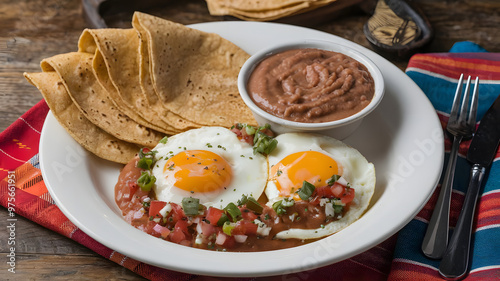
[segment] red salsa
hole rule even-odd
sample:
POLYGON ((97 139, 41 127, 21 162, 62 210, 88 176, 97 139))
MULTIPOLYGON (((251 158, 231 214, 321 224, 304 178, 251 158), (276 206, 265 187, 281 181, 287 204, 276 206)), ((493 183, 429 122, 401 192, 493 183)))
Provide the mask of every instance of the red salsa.
POLYGON ((265 205, 265 198, 244 200, 222 210, 214 207, 206 207, 200 204, 196 215, 187 215, 181 204, 155 200, 154 190, 145 191, 139 186, 138 181, 144 169, 137 167, 140 157, 136 157, 122 169, 115 190, 115 200, 122 213, 125 220, 133 226, 149 234, 164 240, 184 245, 203 249, 241 252, 274 250, 292 247, 311 242, 313 240, 289 239, 275 239, 274 236, 281 231, 293 228, 308 229, 317 229, 343 216, 348 211, 349 203, 354 199, 354 189, 336 183, 332 185, 316 188, 307 201, 295 201, 292 206, 280 209, 276 209, 265 205), (320 203, 322 198, 342 200, 343 206, 333 217, 326 214, 324 205, 320 203))

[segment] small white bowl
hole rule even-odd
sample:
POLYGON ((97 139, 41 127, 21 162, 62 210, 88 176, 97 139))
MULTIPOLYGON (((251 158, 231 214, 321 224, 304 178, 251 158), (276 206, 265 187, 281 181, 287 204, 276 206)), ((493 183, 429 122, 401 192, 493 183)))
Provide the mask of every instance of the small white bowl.
POLYGON ((382 74, 378 68, 368 57, 353 49, 337 43, 328 41, 312 40, 302 40, 298 41, 288 42, 259 51, 250 57, 244 64, 239 72, 238 81, 238 89, 243 100, 250 109, 259 125, 270 124, 273 131, 278 134, 290 132, 312 132, 327 135, 339 139, 343 139, 347 137, 355 131, 361 123, 362 119, 375 109, 381 101, 384 94, 384 82, 382 74), (305 48, 312 48, 326 50, 344 54, 356 60, 364 65, 368 70, 374 80, 375 90, 374 95, 370 103, 360 111, 353 115, 342 119, 328 122, 316 123, 306 123, 287 120, 273 115, 265 111, 255 104, 247 91, 247 82, 255 67, 264 59, 272 55, 291 49, 303 49, 305 48))

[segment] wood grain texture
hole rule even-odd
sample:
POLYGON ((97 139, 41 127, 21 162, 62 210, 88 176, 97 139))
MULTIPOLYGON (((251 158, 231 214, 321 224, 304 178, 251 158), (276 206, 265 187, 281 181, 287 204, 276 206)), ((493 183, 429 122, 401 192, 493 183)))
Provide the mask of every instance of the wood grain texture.
MULTIPOLYGON (((15 223, 16 273, 14 274, 7 272, 8 266, 3 261, 0 270, 0 279, 3 280, 144 280, 146 279, 125 268, 109 260, 98 255, 94 252, 70 239, 43 227, 18 215, 15 223)), ((10 233, 6 230, 8 216, 8 212, 2 207, 0 207, 0 226, 2 230, 0 233, 0 260, 5 261, 10 247, 7 243, 10 233)))
MULTIPOLYGON (((77 41, 83 29, 88 27, 81 14, 81 2, 77 0, 2 0, 0 7, 0 127, 2 131, 36 103, 41 100, 41 96, 36 88, 30 85, 22 76, 23 71, 38 71, 40 60, 57 54, 77 50, 77 41)), ((71 240, 18 216, 16 235, 19 246, 17 252, 18 261, 16 275, 8 274, 4 260, 8 250, 6 242, 8 232, 4 231, 7 220, 7 211, 0 207, 0 253, 3 266, 0 266, 0 280, 142 280, 140 276, 100 256, 71 240)), ((422 52, 446 52, 455 42, 469 40, 478 43, 490 52, 500 52, 500 38, 497 33, 500 22, 500 2, 496 0, 416 0, 412 2, 421 8, 430 21, 435 33, 433 40, 422 52)), ((347 12, 325 20, 314 28, 348 39, 366 47, 371 48, 362 31, 363 27, 370 15, 358 8, 352 8, 347 12)), ((148 12, 184 24, 235 19, 210 16, 204 0, 165 0, 165 6, 148 12)), ((105 17, 110 26, 129 27, 131 12, 124 10, 118 13, 110 13, 105 17)), ((407 60, 389 58, 393 63, 403 70, 407 67, 407 60)))

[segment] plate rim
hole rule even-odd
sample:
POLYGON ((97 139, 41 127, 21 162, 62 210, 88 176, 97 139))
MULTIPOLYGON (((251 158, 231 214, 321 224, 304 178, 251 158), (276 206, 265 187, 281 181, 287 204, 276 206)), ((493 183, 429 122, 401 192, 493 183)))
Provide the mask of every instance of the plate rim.
MULTIPOLYGON (((165 264, 164 262, 152 260, 139 255, 126 248, 121 248, 119 252, 140 261, 164 268, 191 274, 198 274, 214 276, 237 277, 249 277, 273 275, 303 271, 312 269, 343 260, 365 251, 374 246, 384 241, 403 227, 416 215, 431 196, 439 181, 440 171, 432 182, 433 187, 429 189, 420 207, 407 214, 404 220, 390 230, 390 235, 378 237, 363 243, 355 250, 333 258, 319 258, 312 264, 306 264, 301 267, 297 267, 298 263, 291 265, 273 267, 260 263, 255 263, 263 266, 246 271, 239 268, 227 268, 223 271, 216 267, 212 268, 205 266, 198 268, 177 264, 165 264)), ((78 228, 94 239, 112 250, 118 251, 111 242, 103 238, 102 235, 82 224, 80 219, 76 217, 67 208, 54 187, 53 175, 48 171, 48 164, 45 166, 46 152, 43 148, 46 141, 50 140, 49 130, 50 126, 60 126, 50 111, 43 125, 40 141, 40 163, 42 174, 49 192, 59 208, 78 228)), ((375 56, 378 61, 382 60, 386 66, 390 65, 393 69, 398 71, 414 84, 413 87, 419 87, 405 73, 388 61, 372 51, 360 45, 332 34, 308 28, 279 23, 243 22, 237 22, 227 21, 223 22, 210 22, 187 25, 197 29, 216 29, 212 27, 219 25, 225 26, 229 25, 233 28, 237 25, 271 26, 295 30, 301 30, 308 33, 322 34, 327 37, 356 46, 358 50, 367 51, 369 57, 375 56)), ((235 258, 251 256, 265 259, 268 252, 250 253, 228 253, 212 252, 222 261, 230 261, 235 258)), ((168 243, 174 251, 180 247, 182 252, 205 251, 168 243)), ((293 257, 297 247, 277 251, 293 257)), ((144 235, 140 230, 132 231, 130 239, 137 237, 138 233, 144 235)), ((419 95, 426 99, 429 105, 434 109, 423 92, 419 88, 415 91, 420 91, 419 95)), ((444 161, 444 146, 441 151, 440 167, 444 161)), ((157 238, 150 236, 141 238, 148 242, 157 238)), ((203 259, 201 261, 209 263, 211 260, 203 259)), ((436 113, 434 122, 439 122, 436 113)))

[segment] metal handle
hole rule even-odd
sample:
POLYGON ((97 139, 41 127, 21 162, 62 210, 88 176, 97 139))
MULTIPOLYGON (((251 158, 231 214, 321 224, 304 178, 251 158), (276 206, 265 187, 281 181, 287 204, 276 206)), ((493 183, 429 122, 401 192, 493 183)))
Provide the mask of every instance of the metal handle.
POLYGON ((422 245, 422 251, 427 257, 435 259, 440 259, 443 255, 446 249, 448 243, 449 223, 449 214, 452 188, 458 150, 462 137, 458 136, 459 137, 454 137, 452 147, 450 151, 450 155, 438 199, 424 237, 422 245))
POLYGON ((472 232, 472 228, 477 200, 482 180, 486 169, 480 165, 474 164, 471 170, 469 185, 459 217, 448 247, 440 264, 439 271, 442 276, 448 279, 456 280, 464 276, 467 272, 469 264, 469 256, 472 232))

